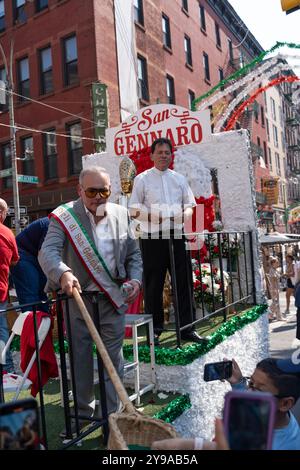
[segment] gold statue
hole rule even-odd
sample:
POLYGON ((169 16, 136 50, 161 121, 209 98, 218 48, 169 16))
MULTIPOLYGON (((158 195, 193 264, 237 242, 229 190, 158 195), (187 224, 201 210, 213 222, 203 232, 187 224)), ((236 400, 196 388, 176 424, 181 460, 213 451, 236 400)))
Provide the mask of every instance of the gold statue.
POLYGON ((119 171, 122 193, 122 194, 128 197, 129 197, 132 191, 133 186, 133 182, 136 175, 136 168, 134 164, 130 158, 126 156, 124 157, 123 157, 121 162, 119 166, 119 171))

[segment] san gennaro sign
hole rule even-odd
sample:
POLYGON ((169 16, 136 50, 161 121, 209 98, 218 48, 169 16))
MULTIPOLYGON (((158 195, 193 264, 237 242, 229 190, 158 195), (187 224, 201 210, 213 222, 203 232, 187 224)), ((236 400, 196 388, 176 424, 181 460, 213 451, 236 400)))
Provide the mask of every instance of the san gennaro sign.
POLYGON ((139 151, 150 146, 155 139, 163 137, 169 138, 176 147, 184 145, 197 144, 208 141, 211 135, 210 114, 209 110, 194 112, 178 106, 160 104, 143 108, 122 123, 118 127, 106 129, 106 152, 110 155, 122 156, 131 154, 135 151, 139 151))

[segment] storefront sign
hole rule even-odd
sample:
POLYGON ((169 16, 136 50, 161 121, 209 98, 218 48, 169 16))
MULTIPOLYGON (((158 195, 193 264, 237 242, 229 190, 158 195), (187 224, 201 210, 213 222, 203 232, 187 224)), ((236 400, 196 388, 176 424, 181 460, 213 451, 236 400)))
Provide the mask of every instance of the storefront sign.
POLYGON ((210 114, 209 110, 194 112, 178 106, 160 104, 143 108, 125 121, 120 126, 106 130, 107 154, 119 156, 132 154, 135 151, 139 151, 150 146, 155 139, 165 137, 171 140, 174 146, 178 147, 182 145, 197 144, 208 141, 211 135, 210 114))
POLYGON ((266 204, 269 205, 277 204, 278 203, 279 193, 279 179, 273 178, 262 178, 262 193, 265 195, 266 199, 266 204))
POLYGON ((92 83, 92 94, 93 108, 94 120, 96 124, 94 128, 94 134, 97 141, 96 145, 96 153, 104 152, 106 147, 106 141, 105 134, 108 123, 107 95, 107 87, 105 84, 97 83, 92 83))

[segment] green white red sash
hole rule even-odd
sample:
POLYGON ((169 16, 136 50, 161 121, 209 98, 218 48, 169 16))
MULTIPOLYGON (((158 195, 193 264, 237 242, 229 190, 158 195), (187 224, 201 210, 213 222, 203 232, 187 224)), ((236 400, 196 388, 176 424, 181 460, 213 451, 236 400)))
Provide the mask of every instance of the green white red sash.
POLYGON ((99 288, 109 299, 115 307, 117 309, 124 304, 124 299, 121 293, 120 288, 110 272, 102 256, 80 221, 69 204, 64 204, 55 209, 48 217, 54 217, 62 227, 77 254, 81 260, 84 267, 92 279, 99 288))

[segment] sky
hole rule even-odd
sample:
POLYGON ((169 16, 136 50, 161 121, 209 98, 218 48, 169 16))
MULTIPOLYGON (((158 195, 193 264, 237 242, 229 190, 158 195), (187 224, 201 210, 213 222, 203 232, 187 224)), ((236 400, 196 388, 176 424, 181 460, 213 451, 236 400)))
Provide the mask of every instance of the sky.
POLYGON ((281 0, 229 0, 229 2, 257 40, 265 50, 271 48, 277 41, 284 42, 300 43, 300 10, 294 12, 288 15, 283 12, 281 8, 281 0))

